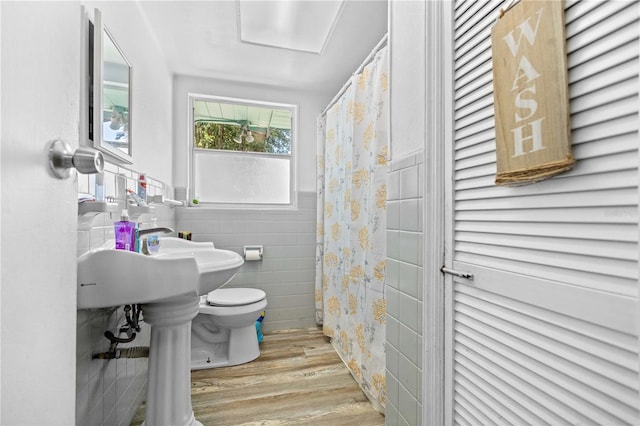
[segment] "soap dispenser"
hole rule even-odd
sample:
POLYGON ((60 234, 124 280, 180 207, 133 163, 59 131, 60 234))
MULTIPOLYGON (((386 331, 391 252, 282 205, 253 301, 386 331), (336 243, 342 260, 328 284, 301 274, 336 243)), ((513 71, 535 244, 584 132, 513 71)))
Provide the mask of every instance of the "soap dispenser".
POLYGON ((135 251, 135 236, 136 226, 135 222, 129 221, 128 209, 122 209, 121 221, 119 221, 114 223, 115 239, 115 248, 118 250, 122 250, 135 251))

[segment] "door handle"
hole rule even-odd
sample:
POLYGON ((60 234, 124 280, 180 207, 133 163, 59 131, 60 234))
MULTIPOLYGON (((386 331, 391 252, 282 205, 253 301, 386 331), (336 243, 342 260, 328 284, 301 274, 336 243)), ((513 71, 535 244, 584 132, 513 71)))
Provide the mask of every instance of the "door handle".
POLYGON ((449 268, 448 268, 443 265, 440 270, 443 273, 453 275, 462 278, 470 280, 473 280, 474 278, 473 274, 469 272, 459 271, 449 268))
POLYGON ((102 153, 86 146, 78 148, 73 152, 68 144, 60 140, 56 140, 49 145, 49 166, 54 176, 60 179, 65 179, 71 176, 74 170, 84 174, 90 174, 101 173, 104 169, 104 158, 102 153))

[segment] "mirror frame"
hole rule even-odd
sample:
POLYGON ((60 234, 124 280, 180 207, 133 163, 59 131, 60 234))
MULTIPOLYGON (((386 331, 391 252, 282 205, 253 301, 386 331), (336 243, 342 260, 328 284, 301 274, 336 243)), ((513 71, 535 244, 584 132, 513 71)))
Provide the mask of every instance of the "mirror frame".
POLYGON ((89 41, 93 48, 93 53, 89 45, 89 59, 93 64, 93 73, 89 72, 89 93, 93 93, 93 101, 89 100, 90 113, 88 118, 90 127, 89 135, 89 141, 92 146, 106 155, 122 163, 133 164, 132 152, 132 73, 132 66, 115 40, 104 24, 101 11, 94 9, 93 38, 89 41), (129 124, 128 135, 128 153, 103 141, 103 120, 104 114, 103 97, 105 84, 104 79, 104 44, 108 37, 128 67, 128 120, 129 124))

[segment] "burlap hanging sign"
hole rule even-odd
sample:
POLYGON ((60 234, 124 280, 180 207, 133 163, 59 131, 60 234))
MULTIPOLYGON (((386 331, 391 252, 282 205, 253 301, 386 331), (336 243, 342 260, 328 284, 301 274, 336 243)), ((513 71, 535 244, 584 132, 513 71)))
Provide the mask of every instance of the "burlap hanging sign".
POLYGON ((572 169, 574 162, 571 152, 566 50, 563 1, 522 0, 498 19, 491 32, 496 138, 497 172, 495 183, 499 185, 519 185, 533 183, 572 169))

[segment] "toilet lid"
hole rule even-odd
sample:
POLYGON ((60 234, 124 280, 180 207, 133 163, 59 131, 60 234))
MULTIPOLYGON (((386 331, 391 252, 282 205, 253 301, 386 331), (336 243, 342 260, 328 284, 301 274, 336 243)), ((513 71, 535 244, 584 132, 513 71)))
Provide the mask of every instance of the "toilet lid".
POLYGON ((239 306, 254 303, 262 300, 266 297, 266 293, 262 290, 250 288, 221 288, 208 293, 207 298, 207 304, 217 306, 239 306))

